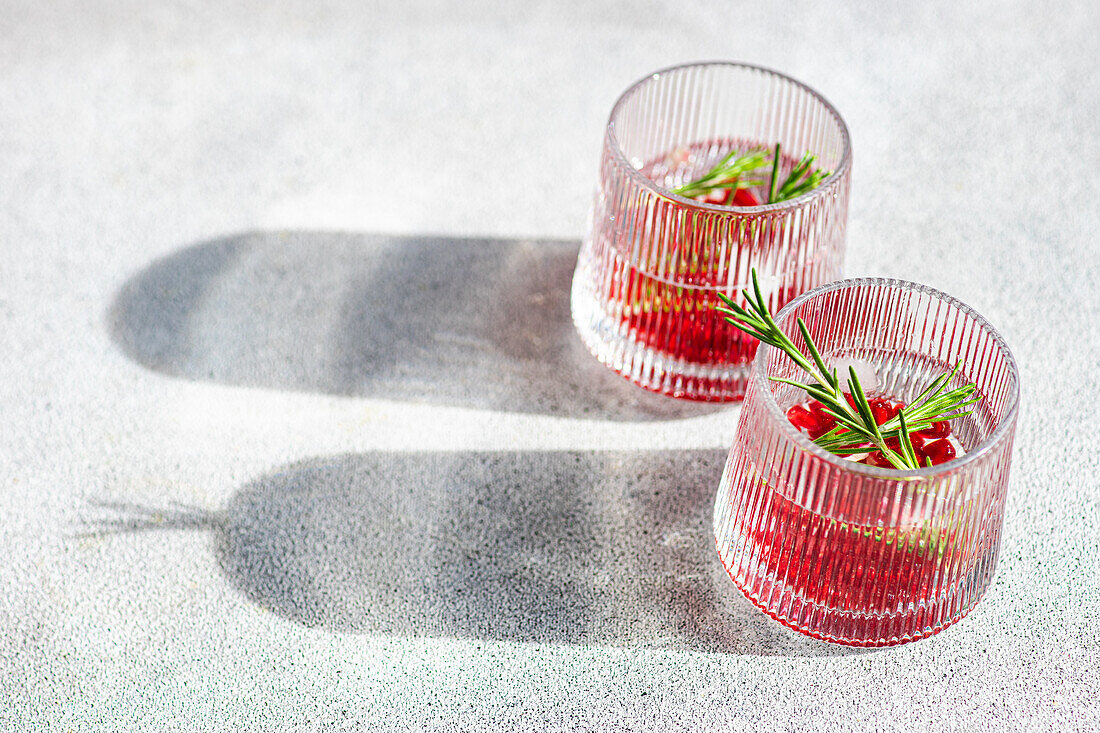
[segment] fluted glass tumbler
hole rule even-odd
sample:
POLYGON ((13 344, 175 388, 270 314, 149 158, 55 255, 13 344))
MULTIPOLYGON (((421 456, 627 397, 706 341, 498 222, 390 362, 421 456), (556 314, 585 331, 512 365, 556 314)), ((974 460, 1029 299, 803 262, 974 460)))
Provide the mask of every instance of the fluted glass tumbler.
MULTIPOLYGON (((732 295, 748 285, 755 267, 773 312, 800 293, 839 276, 844 250, 850 167, 850 145, 846 125, 831 104, 807 86, 774 71, 736 63, 707 63, 675 67, 654 73, 631 86, 614 105, 605 134, 595 200, 573 280, 572 309, 574 323, 587 347, 600 361, 644 388, 677 397, 721 401, 739 399, 744 393, 748 369, 757 344, 714 314, 718 292, 732 295), (671 193, 672 189, 701 176, 731 150, 773 149, 777 142, 782 146, 778 173, 781 181, 805 152, 816 156, 815 169, 832 172, 819 187, 796 198, 773 204, 738 206, 707 203, 671 193)), ((770 178, 770 168, 753 176, 770 178)))
POLYGON ((898 280, 860 279, 827 284, 792 301, 775 319, 795 344, 802 344, 795 321, 801 316, 827 362, 857 364, 868 392, 909 403, 936 377, 960 365, 952 386, 974 383, 981 398, 970 415, 950 421, 962 452, 955 460, 921 470, 895 471, 852 462, 822 450, 787 420, 787 409, 805 400, 805 392, 770 378, 807 379, 783 351, 763 345, 754 361, 737 432, 718 491, 713 518, 719 556, 733 581, 754 604, 781 623, 814 637, 850 645, 884 646, 926 637, 959 620, 977 603, 991 580, 998 555, 1019 396, 1018 371, 1007 345, 990 324, 964 303, 931 288, 898 280))

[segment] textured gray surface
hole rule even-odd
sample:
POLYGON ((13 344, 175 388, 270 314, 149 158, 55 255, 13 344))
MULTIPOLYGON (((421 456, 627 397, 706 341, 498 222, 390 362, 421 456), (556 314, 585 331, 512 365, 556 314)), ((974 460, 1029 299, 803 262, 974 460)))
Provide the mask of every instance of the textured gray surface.
POLYGON ((1100 484, 1093 411, 1100 388, 1100 210, 1100 89, 1095 82, 1100 12, 1087 2, 1060 9, 984 2, 853 7, 827 2, 721 8, 719 3, 442 5, 100 4, 7 2, 0 11, 0 314, 5 347, 0 355, 0 555, 0 725, 8 729, 269 730, 612 730, 781 729, 1094 730, 1099 728, 1100 484), (846 272, 913 278, 963 298, 1001 329, 1021 363, 1023 402, 1000 567, 987 596, 965 620, 928 641, 864 653, 811 641, 770 622, 733 590, 709 546, 709 504, 738 409, 677 405, 637 391, 587 361, 572 339, 563 299, 594 179, 602 126, 617 92, 648 70, 703 58, 738 58, 778 68, 819 88, 848 119, 856 149, 846 272))

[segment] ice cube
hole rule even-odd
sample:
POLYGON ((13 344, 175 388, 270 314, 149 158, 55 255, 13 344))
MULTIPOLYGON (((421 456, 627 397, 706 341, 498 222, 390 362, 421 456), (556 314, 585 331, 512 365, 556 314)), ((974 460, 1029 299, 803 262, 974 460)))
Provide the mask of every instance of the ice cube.
POLYGON ((842 388, 846 389, 849 377, 849 366, 854 369, 864 392, 870 394, 877 390, 879 382, 875 368, 866 361, 849 357, 843 357, 832 360, 830 366, 836 369, 842 388))

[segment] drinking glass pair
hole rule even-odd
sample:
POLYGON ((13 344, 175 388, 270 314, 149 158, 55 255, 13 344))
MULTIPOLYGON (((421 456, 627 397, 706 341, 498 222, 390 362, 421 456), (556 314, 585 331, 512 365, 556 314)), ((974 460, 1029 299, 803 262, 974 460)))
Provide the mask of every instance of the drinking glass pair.
POLYGON ((713 522, 719 556, 734 582, 751 601, 781 623, 818 638, 854 645, 891 645, 930 635, 959 619, 976 603, 990 582, 997 559, 1018 401, 1018 374, 1012 355, 998 333, 974 310, 945 294, 915 283, 882 279, 838 280, 843 259, 851 163, 849 131, 834 107, 809 87, 774 71, 738 63, 703 63, 661 70, 632 85, 615 104, 607 127, 590 224, 579 255, 572 290, 572 317, 582 340, 599 360, 639 386, 674 397, 713 401, 744 400, 738 430, 718 489, 713 522), (736 299, 750 284, 753 270, 778 327, 800 344, 796 320, 801 317, 827 362, 859 362, 876 376, 879 392, 909 403, 934 377, 958 367, 952 386, 974 383, 981 400, 967 417, 952 422, 963 456, 938 466, 900 472, 854 462, 825 451, 788 421, 786 412, 806 394, 774 378, 805 379, 791 359, 731 326, 715 311, 720 295, 736 299), (703 176, 732 153, 770 155, 772 163, 745 175, 749 196, 718 190, 708 200, 676 194, 676 189, 703 176), (793 198, 772 202, 771 194, 805 155, 813 155, 812 168, 828 173, 821 185, 793 198))

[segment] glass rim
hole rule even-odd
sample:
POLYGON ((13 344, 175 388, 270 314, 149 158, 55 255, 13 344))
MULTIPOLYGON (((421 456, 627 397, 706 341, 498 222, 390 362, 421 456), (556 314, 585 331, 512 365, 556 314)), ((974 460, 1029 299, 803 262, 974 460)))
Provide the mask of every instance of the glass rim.
POLYGON ((606 128, 616 162, 627 171, 631 178, 656 195, 686 207, 712 213, 764 213, 782 211, 798 208, 833 191, 848 172, 851 161, 851 146, 849 130, 846 123, 833 104, 814 88, 786 74, 768 67, 738 61, 698 61, 684 63, 662 68, 650 73, 631 84, 618 98, 612 108, 606 128), (797 197, 780 202, 753 206, 739 206, 705 203, 681 196, 661 187, 634 167, 624 153, 615 133, 616 116, 629 97, 646 84, 653 82, 663 74, 694 68, 720 66, 757 71, 782 79, 804 90, 820 103, 838 124, 842 140, 842 147, 840 160, 835 170, 817 187, 797 197))
POLYGON ((750 367, 749 384, 755 379, 763 385, 765 409, 768 415, 779 423, 781 433, 792 440, 797 447, 816 456, 841 469, 872 478, 907 480, 930 478, 951 473, 989 454, 1005 440, 1015 422, 1020 402, 1020 386, 1019 371, 1015 358, 1001 334, 975 309, 952 296, 924 284, 897 279, 872 277, 844 279, 825 284, 806 292, 789 302, 774 317, 775 322, 781 325, 794 309, 811 299, 829 292, 860 286, 879 286, 920 291, 957 308, 974 319, 980 327, 987 329, 997 345, 1004 351, 1012 381, 1008 396, 1009 404, 999 423, 990 435, 976 447, 962 456, 939 465, 919 469, 901 470, 871 466, 847 460, 818 446, 803 433, 793 426, 779 407, 774 392, 768 386, 765 364, 774 347, 761 342, 750 367))

